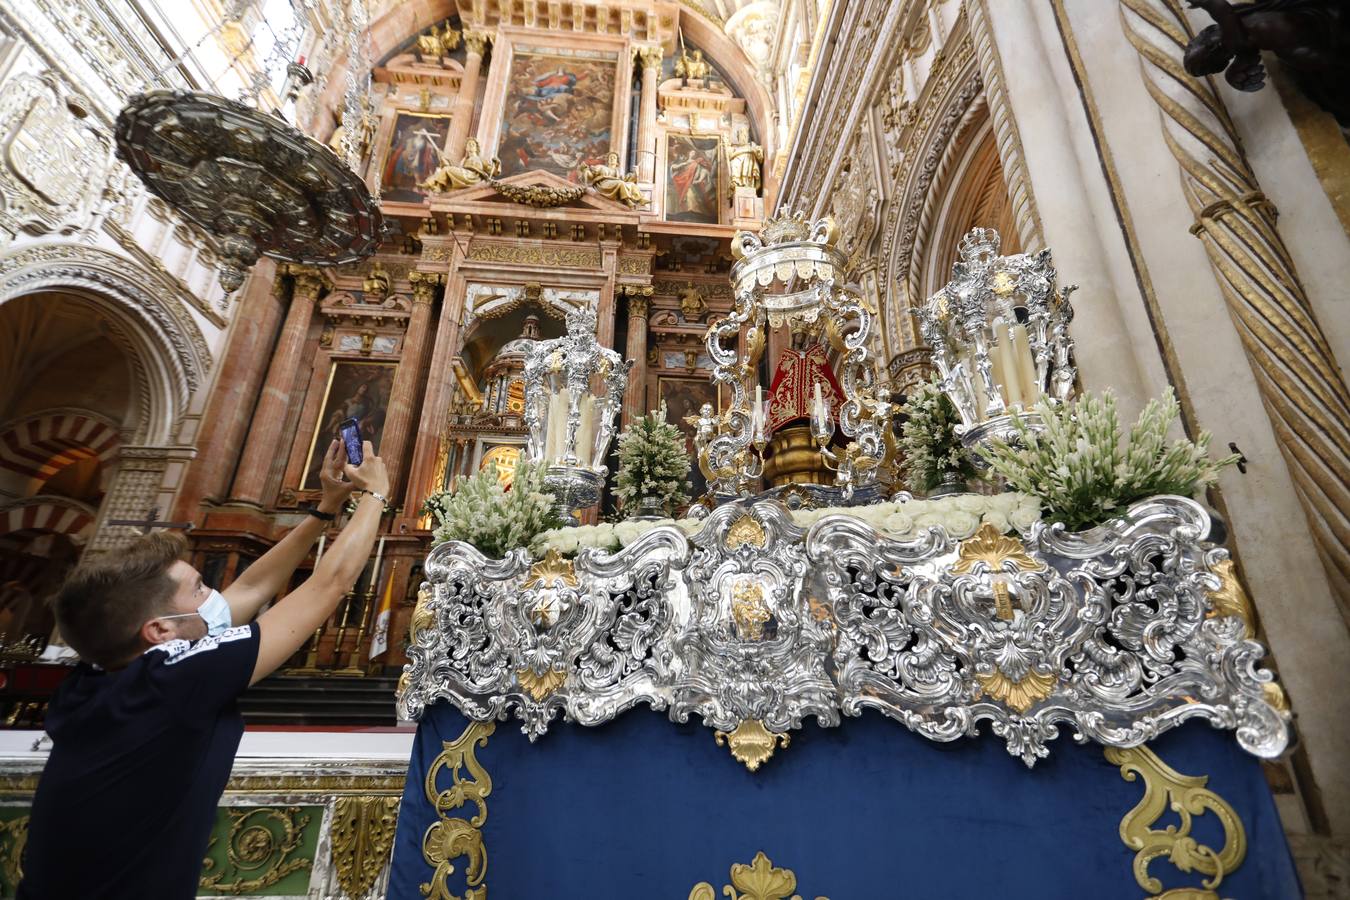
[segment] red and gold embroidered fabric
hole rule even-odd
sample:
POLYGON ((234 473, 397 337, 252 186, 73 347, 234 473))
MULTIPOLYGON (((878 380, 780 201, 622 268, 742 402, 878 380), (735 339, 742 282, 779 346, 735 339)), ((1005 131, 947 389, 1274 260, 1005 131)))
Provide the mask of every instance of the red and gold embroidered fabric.
POLYGON ((844 401, 843 392, 828 362, 827 350, 823 344, 817 343, 802 350, 786 349, 780 354, 771 382, 769 393, 768 430, 772 432, 799 419, 809 419, 814 392, 814 384, 820 382, 822 395, 829 402, 832 416, 837 422, 838 412, 844 401))

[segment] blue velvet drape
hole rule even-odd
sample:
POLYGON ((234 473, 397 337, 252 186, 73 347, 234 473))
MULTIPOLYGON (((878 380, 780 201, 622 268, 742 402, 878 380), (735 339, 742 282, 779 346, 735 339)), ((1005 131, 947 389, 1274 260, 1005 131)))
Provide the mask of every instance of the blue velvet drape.
MULTIPOLYGON (((808 725, 756 773, 749 772, 700 725, 680 725, 641 707, 598 729, 555 722, 546 736, 530 745, 515 720, 501 722, 476 757, 493 779, 483 836, 487 854, 486 885, 491 900, 686 900, 695 883, 707 881, 721 898, 732 863, 750 863, 758 850, 796 874, 801 897, 852 900, 883 898, 1076 898, 1138 900, 1146 895, 1130 870, 1134 855, 1118 836, 1121 819, 1144 796, 1141 782, 1126 782, 1096 744, 1077 745, 1065 734, 1051 744, 1051 756, 1029 770, 992 735, 941 746, 871 712, 831 730, 808 725)), ((1149 744, 1162 760, 1184 775, 1209 775, 1209 787, 1235 809, 1247 830, 1248 858, 1218 889, 1222 897, 1269 900, 1301 897, 1282 829, 1259 763, 1239 748, 1231 733, 1193 722, 1149 744)), ((433 869, 423 857, 423 838, 437 817, 423 789, 427 768, 469 722, 455 708, 444 702, 430 709, 420 726, 399 818, 389 900, 419 900, 433 869)), ((1200 883, 1160 857, 1149 868, 1167 889, 1200 883)), ((1212 813, 1195 819, 1196 838, 1218 850, 1224 839, 1212 813)), ((448 881, 454 895, 463 896, 464 859, 448 881)), ((467 818, 477 809, 471 804, 447 814, 467 818)))

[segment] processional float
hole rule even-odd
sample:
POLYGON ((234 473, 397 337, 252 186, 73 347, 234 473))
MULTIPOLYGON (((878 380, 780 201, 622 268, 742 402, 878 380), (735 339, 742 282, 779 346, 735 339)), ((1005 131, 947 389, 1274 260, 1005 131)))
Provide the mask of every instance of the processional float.
MULTIPOLYGON (((1253 636, 1250 608, 1207 508, 1184 496, 1157 496, 1134 504, 1109 523, 1076 533, 1053 521, 1010 523, 990 496, 947 497, 945 525, 902 529, 923 500, 899 499, 802 516, 775 497, 753 494, 769 436, 750 389, 767 329, 788 323, 824 334, 836 356, 843 402, 836 419, 845 442, 831 446, 834 415, 815 400, 811 427, 843 503, 872 499, 896 412, 868 353, 872 309, 842 285, 844 263, 831 222, 783 217, 736 239, 735 308, 708 330, 715 381, 730 390, 726 412, 702 411, 697 445, 719 503, 701 521, 653 522, 621 548, 487 558, 465 543, 445 542, 430 553, 398 696, 400 717, 420 722, 400 819, 389 896, 492 897, 713 897, 724 880, 726 897, 788 898, 800 883, 828 897, 1143 896, 1195 897, 1284 895, 1296 882, 1259 763, 1287 750, 1290 712, 1253 636)), ((1074 385, 1068 289, 1058 290, 1049 252, 1000 256, 996 234, 976 230, 963 242, 952 280, 920 310, 920 327, 971 448, 1009 430, 1039 396, 1068 401, 1074 385)), ((533 458, 557 463, 554 478, 589 501, 622 389, 621 372, 579 318, 567 337, 536 349, 539 407, 528 414, 533 458)))

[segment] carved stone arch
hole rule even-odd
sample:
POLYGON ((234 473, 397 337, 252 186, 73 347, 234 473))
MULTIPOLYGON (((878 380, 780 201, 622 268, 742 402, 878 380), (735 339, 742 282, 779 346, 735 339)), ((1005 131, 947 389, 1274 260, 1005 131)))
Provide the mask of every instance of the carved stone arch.
POLYGON ((161 445, 172 443, 177 427, 193 393, 205 385, 211 364, 211 355, 198 325, 175 300, 146 287, 157 283, 154 275, 131 260, 92 248, 42 244, 0 258, 0 304, 41 292, 58 292, 70 302, 82 303, 107 317, 110 338, 122 348, 131 363, 137 391, 134 421, 127 423, 123 437, 128 444, 161 445))
POLYGON ((966 55, 957 70, 943 73, 938 83, 947 89, 928 101, 934 113, 924 121, 908 143, 905 168, 897 191, 891 202, 883 248, 886 259, 885 286, 889 294, 891 314, 887 325, 896 339, 892 343, 893 352, 911 349, 918 345, 917 333, 909 311, 922 301, 915 263, 915 259, 922 259, 933 217, 934 206, 931 194, 935 184, 941 184, 959 157, 960 139, 983 115, 982 80, 975 68, 973 55, 966 55))
POLYGON ((994 126, 985 104, 978 102, 971 109, 980 114, 954 143, 953 163, 943 179, 929 192, 932 208, 931 225, 921 233, 923 252, 915 251, 911 268, 917 284, 916 297, 930 297, 949 280, 960 240, 974 227, 993 228, 1002 236, 1002 253, 1011 254, 1023 251, 1000 160, 994 126))

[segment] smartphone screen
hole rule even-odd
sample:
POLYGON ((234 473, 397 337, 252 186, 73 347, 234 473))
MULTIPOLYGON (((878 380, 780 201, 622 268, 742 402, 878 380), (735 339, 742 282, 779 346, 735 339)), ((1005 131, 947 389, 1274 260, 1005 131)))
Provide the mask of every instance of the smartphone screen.
POLYGON ((346 452, 348 462, 354 466, 360 466, 363 460, 362 439, 359 422, 356 418, 350 418, 339 425, 339 435, 346 452))

